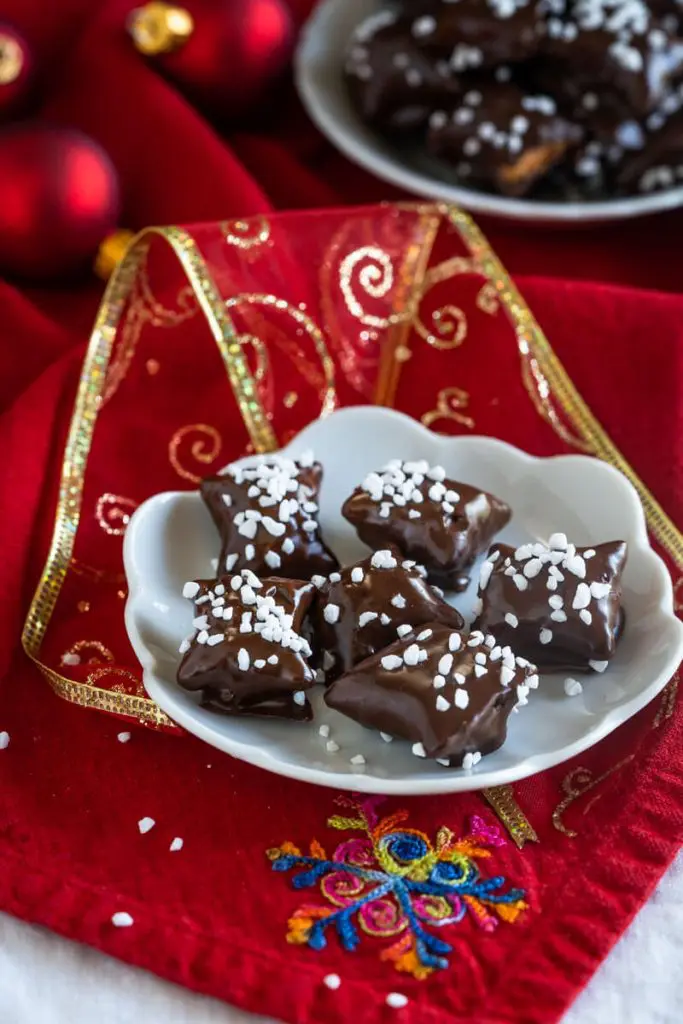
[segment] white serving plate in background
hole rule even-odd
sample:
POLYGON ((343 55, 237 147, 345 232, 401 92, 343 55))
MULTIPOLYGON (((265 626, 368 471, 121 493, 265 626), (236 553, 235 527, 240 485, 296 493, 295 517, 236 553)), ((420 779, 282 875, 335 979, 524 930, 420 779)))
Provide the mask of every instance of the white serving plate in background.
MULTIPOLYGON (((510 504, 514 517, 499 538, 514 545, 561 531, 580 546, 616 539, 628 540, 629 554, 623 582, 627 626, 616 655, 605 674, 586 676, 581 696, 566 698, 562 674, 542 676, 539 689, 531 692, 528 705, 510 716, 507 741, 501 749, 483 758, 473 770, 449 769, 413 755, 409 743, 396 740, 390 743, 323 705, 321 686, 312 691, 316 719, 311 723, 224 717, 200 708, 197 697, 176 686, 179 641, 191 632, 193 605, 180 595, 185 580, 213 575, 211 563, 220 548, 217 534, 198 492, 169 492, 150 498, 133 514, 125 535, 124 560, 129 590, 125 626, 142 667, 146 691, 173 720, 214 747, 270 771, 311 783, 364 792, 407 795, 472 790, 511 782, 558 764, 594 745, 652 700, 673 674, 683 655, 683 624, 674 616, 672 584, 664 563, 650 547, 642 508, 635 490, 619 472, 602 462, 579 454, 538 459, 500 441, 478 436, 442 437, 403 414, 378 407, 354 407, 313 422, 283 450, 293 457, 311 447, 326 470, 320 496, 320 521, 325 538, 345 565, 367 553, 341 515, 341 503, 366 474, 395 457, 444 465, 449 477, 488 489, 510 504), (320 722, 327 722, 341 750, 330 755, 318 730, 320 722), (351 755, 363 753, 367 763, 362 773, 348 762, 351 755)), ((475 593, 475 585, 451 600, 469 620, 475 593)))
POLYGON ((429 156, 424 146, 414 146, 408 151, 401 150, 363 123, 351 104, 344 81, 343 68, 346 46, 356 26, 376 10, 390 6, 387 0, 323 0, 314 10, 302 32, 295 60, 297 89, 309 115, 319 129, 344 155, 376 176, 407 192, 456 205, 470 211, 515 221, 551 224, 588 224, 628 219, 680 207, 683 203, 683 185, 655 193, 597 201, 553 202, 498 196, 448 181, 448 167, 429 156))

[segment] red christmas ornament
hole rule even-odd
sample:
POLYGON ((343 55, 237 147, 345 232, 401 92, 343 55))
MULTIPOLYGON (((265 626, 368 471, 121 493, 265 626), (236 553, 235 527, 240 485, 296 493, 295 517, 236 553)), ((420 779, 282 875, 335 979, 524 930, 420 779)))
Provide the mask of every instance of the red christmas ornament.
POLYGON ((38 281, 64 277, 85 266, 93 257, 101 241, 116 225, 119 213, 119 187, 116 172, 107 154, 94 140, 77 130, 26 123, 7 129, 0 135, 0 273, 38 281))
POLYGON ((268 88, 282 73, 290 61, 294 43, 294 21, 286 0, 190 0, 181 7, 154 0, 132 12, 128 21, 128 29, 138 50, 147 56, 198 106, 221 116, 238 117, 263 98, 268 88))
POLYGON ((5 120, 17 114, 25 105, 28 99, 33 75, 33 57, 26 41, 12 26, 0 22, 0 120, 5 120))

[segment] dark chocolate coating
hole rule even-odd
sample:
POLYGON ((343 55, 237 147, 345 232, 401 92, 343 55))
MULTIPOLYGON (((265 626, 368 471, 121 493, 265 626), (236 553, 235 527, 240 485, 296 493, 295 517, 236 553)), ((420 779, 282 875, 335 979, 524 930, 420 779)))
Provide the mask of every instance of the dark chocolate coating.
POLYGON ((539 42, 545 31, 545 21, 536 0, 460 0, 453 2, 432 1, 416 5, 410 24, 411 33, 421 47, 435 55, 448 58, 457 71, 489 68, 504 63, 525 61, 538 52, 539 42))
POLYGON ((539 685, 535 668, 527 662, 519 665, 510 651, 506 655, 508 679, 501 683, 503 661, 499 647, 496 661, 491 660, 493 640, 490 647, 474 636, 472 646, 459 633, 459 648, 451 652, 448 645, 455 631, 437 623, 424 628, 432 634, 420 641, 421 633, 401 640, 363 662, 337 680, 327 689, 324 699, 329 706, 363 725, 422 745, 427 756, 447 761, 450 766, 460 766, 466 753, 486 755, 501 746, 505 739, 507 718, 518 700, 525 704, 528 689, 539 685), (386 658, 404 659, 408 649, 426 652, 426 658, 417 664, 388 668, 386 658), (468 697, 467 707, 461 708, 454 703, 456 690, 465 690, 468 697), (480 675, 475 675, 476 655, 484 659, 480 675), (448 703, 447 710, 438 710, 439 697, 448 703), (466 678, 461 686, 455 679, 455 672, 466 678), (439 689, 434 686, 435 676, 444 681, 439 689), (445 655, 450 664, 445 666, 441 660, 445 655))
POLYGON ((246 699, 235 705, 230 699, 224 700, 219 692, 207 691, 207 695, 201 701, 202 707, 215 713, 233 717, 243 716, 284 719, 292 721, 311 721, 313 717, 313 710, 307 697, 302 705, 295 702, 293 695, 289 694, 276 695, 269 698, 257 699, 252 702, 246 699))
MULTIPOLYGON (((492 633, 500 643, 512 645, 516 652, 537 664, 541 671, 591 671, 590 661, 605 662, 613 657, 622 627, 621 578, 627 555, 626 542, 615 541, 588 548, 576 548, 573 556, 580 556, 576 565, 582 576, 568 569, 564 561, 557 561, 555 567, 565 579, 557 579, 556 589, 548 589, 550 562, 545 562, 537 575, 528 579, 523 570, 535 557, 515 558, 515 549, 505 545, 496 545, 489 554, 499 553, 486 583, 486 562, 482 582, 487 584, 480 588, 482 608, 475 627, 492 633), (589 624, 581 619, 581 608, 573 608, 578 589, 592 584, 608 586, 608 591, 600 597, 591 596, 585 609, 591 616, 589 624), (512 566, 526 582, 525 589, 519 589, 513 576, 505 573, 512 566), (540 643, 541 630, 551 633, 550 642, 540 643), (515 616, 519 623, 516 627, 506 620, 506 614, 515 616), (560 608, 554 608, 550 601, 560 602, 564 602, 560 608), (556 621, 563 612, 567 621, 556 621), (585 553, 595 551, 592 557, 585 558, 585 553)), ((554 549, 555 557, 563 553, 554 549)))
POLYGON ((275 499, 254 480, 254 471, 250 468, 229 469, 224 473, 201 481, 201 495, 219 532, 222 544, 219 560, 219 574, 226 571, 238 571, 247 568, 258 575, 270 576, 276 574, 290 579, 307 580, 316 574, 326 575, 338 566, 337 559, 323 542, 317 520, 317 499, 323 472, 319 462, 304 466, 278 455, 263 458, 260 464, 266 467, 284 466, 283 474, 291 474, 291 485, 285 496, 287 500, 297 502, 298 508, 282 520, 280 516, 281 502, 279 494, 275 499), (246 514, 259 516, 254 537, 248 536, 241 532, 246 526, 238 521, 246 514), (312 523, 314 528, 309 531, 303 528, 305 523, 312 523), (304 511, 304 503, 311 503, 311 511, 304 511), (248 558, 250 547, 254 547, 253 558, 248 558), (266 528, 265 519, 272 528, 266 528))
POLYGON ((624 156, 618 169, 617 180, 619 187, 630 192, 647 193, 671 187, 683 181, 683 85, 679 85, 670 95, 661 109, 657 110, 646 119, 644 144, 640 149, 624 156))
MULTIPOLYGON (((559 89, 583 90, 608 88, 622 96, 632 116, 645 116, 661 102, 671 85, 680 75, 683 68, 683 42, 654 19, 643 5, 643 20, 646 30, 642 32, 609 30, 609 14, 601 27, 587 27, 593 23, 572 12, 564 19, 550 18, 541 49, 555 64, 559 89)), ((572 9, 575 13, 579 6, 575 4, 572 9)))
POLYGON ((390 20, 391 12, 387 10, 368 19, 359 26, 348 47, 345 64, 345 74, 352 100, 364 121, 392 134, 403 133, 424 125, 435 103, 451 101, 460 93, 459 79, 447 61, 436 60, 419 49, 416 41, 410 32, 410 22, 403 19, 390 20))
POLYGON ((319 645, 327 654, 322 663, 326 681, 331 681, 368 657, 392 644, 397 638, 397 628, 408 624, 417 629, 427 622, 438 622, 460 630, 464 624, 461 615, 441 598, 426 581, 422 572, 412 562, 402 563, 390 551, 380 552, 342 570, 340 580, 329 580, 320 591, 313 616, 319 645), (325 619, 325 608, 330 605, 339 609, 339 618, 332 624, 325 619), (386 568, 381 567, 386 557, 393 560, 393 566, 386 568))
POLYGON ((525 95, 515 84, 489 82, 465 93, 459 106, 446 110, 437 110, 430 117, 427 145, 433 154, 453 164, 460 179, 469 183, 482 185, 510 195, 522 195, 528 192, 535 182, 566 157, 567 153, 581 141, 583 134, 582 128, 559 114, 554 100, 548 96, 525 95))
MULTIPOLYGON (((463 590, 467 583, 466 570, 510 519, 511 510, 504 502, 492 495, 466 484, 446 479, 437 481, 427 476, 417 486, 424 499, 420 502, 408 501, 402 505, 395 504, 391 496, 383 493, 381 500, 375 500, 362 484, 343 504, 342 514, 355 528, 361 540, 374 550, 393 545, 408 559, 415 560, 427 569, 429 580, 447 589, 463 590), (443 485, 444 490, 456 492, 458 499, 449 503, 452 511, 444 510, 442 499, 432 499, 428 493, 435 484, 443 485), (381 515, 383 507, 390 509, 387 518, 381 515), (417 511, 420 517, 410 518, 417 511)), ((416 463, 402 463, 401 467, 416 465, 416 463)))
POLYGON ((306 701, 297 705, 293 693, 310 688, 314 682, 314 674, 308 663, 310 649, 305 642, 300 643, 304 622, 314 596, 312 584, 276 578, 257 579, 252 573, 242 573, 243 585, 238 591, 232 588, 231 581, 239 576, 224 576, 218 581, 196 580, 199 590, 193 598, 196 616, 206 618, 205 625, 198 625, 179 667, 177 679, 180 686, 189 691, 203 691, 203 706, 234 715, 274 715, 299 719, 306 716, 306 701), (287 617, 284 624, 294 637, 298 650, 266 637, 256 627, 264 622, 259 616, 262 599, 270 599, 274 607, 287 617), (210 636, 222 634, 224 639, 214 645, 198 641, 203 631, 210 636), (233 610, 229 621, 221 617, 224 609, 233 610), (240 664, 240 651, 246 652, 248 662, 240 664), (249 617, 249 631, 243 631, 245 615, 249 617), (274 664, 267 659, 277 657, 274 664), (249 589, 244 591, 245 578, 249 589))

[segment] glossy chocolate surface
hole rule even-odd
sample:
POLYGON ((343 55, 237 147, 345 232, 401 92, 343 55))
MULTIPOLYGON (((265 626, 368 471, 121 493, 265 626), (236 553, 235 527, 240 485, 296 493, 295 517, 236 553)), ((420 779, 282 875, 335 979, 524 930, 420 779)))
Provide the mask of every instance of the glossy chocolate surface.
POLYGON ((302 456, 298 462, 279 455, 263 456, 255 467, 229 467, 223 474, 205 479, 201 484, 201 495, 220 534, 222 545, 219 560, 219 573, 238 571, 247 568, 258 575, 276 575, 290 579, 307 580, 314 574, 326 575, 338 566, 337 559, 324 543, 319 530, 317 499, 323 472, 320 464, 314 461, 312 455, 302 456))
POLYGON ((412 130, 425 123, 435 103, 445 96, 456 97, 460 91, 459 78, 448 61, 435 60, 420 49, 410 31, 410 22, 400 18, 393 12, 387 9, 370 18, 359 27, 347 49, 345 73, 354 104, 365 121, 393 134, 412 130))
POLYGON ((215 713, 232 717, 243 716, 284 719, 292 721, 313 721, 313 710, 307 698, 302 702, 297 702, 292 694, 283 694, 261 699, 249 700, 244 698, 237 706, 229 699, 224 699, 220 691, 208 691, 201 701, 202 707, 215 713))
POLYGON ((314 673, 308 662, 312 652, 307 640, 302 635, 304 621, 313 599, 314 587, 310 584, 276 578, 258 578, 248 569, 239 574, 221 577, 218 581, 201 580, 187 583, 184 592, 195 605, 194 635, 180 646, 184 656, 178 671, 178 682, 185 690, 202 691, 204 707, 234 715, 254 714, 294 718, 310 717, 303 691, 314 685, 314 673))
POLYGON ((512 83, 489 82, 466 92, 458 105, 447 109, 437 109, 430 116, 427 142, 430 150, 437 156, 456 163, 458 176, 464 181, 494 187, 500 192, 511 195, 523 195, 553 167, 564 159, 571 148, 576 147, 583 138, 583 129, 560 115, 556 103, 550 96, 525 94, 512 83))
POLYGON ((476 621, 477 628, 491 632, 500 643, 512 645, 516 652, 537 664, 541 671, 589 671, 597 666, 600 671, 613 656, 623 624, 621 601, 621 578, 627 555, 627 544, 619 540, 589 548, 574 548, 561 533, 550 538, 550 547, 541 543, 524 545, 517 549, 503 545, 495 546, 483 564, 480 581, 481 612, 476 621))
POLYGON ((400 637, 416 630, 428 622, 445 624, 456 630, 463 628, 463 620, 458 611, 448 605, 425 580, 423 570, 411 561, 401 561, 401 556, 389 550, 382 550, 334 575, 321 587, 314 611, 315 631, 322 653, 320 664, 328 683, 357 664, 390 645, 400 637))
POLYGON ((511 511, 507 505, 492 495, 465 484, 447 479, 442 467, 430 467, 426 461, 410 462, 394 460, 378 473, 371 473, 344 503, 342 514, 355 528, 361 540, 373 550, 394 546, 408 559, 415 560, 427 569, 429 581, 448 589, 462 590, 468 583, 467 569, 510 519, 511 511))
POLYGON ((607 87, 621 96, 633 116, 645 116, 661 102, 670 86, 680 75, 683 64, 683 42, 654 19, 646 5, 638 0, 630 0, 610 13, 606 10, 600 28, 589 12, 589 4, 578 2, 570 6, 570 12, 562 22, 550 19, 541 50, 555 62, 559 78, 564 82, 573 78, 573 88, 600 90, 607 87), (635 16, 624 25, 628 5, 635 16), (622 22, 621 31, 609 27, 622 22))
POLYGON ((444 0, 433 1, 416 5, 404 4, 403 8, 409 19, 409 32, 425 51, 448 59, 454 69, 461 73, 529 59, 538 52, 540 41, 545 32, 545 22, 541 6, 534 0, 444 0))
POLYGON ((534 666, 496 645, 495 639, 478 632, 468 638, 444 625, 433 624, 377 653, 334 682, 327 690, 324 699, 329 706, 365 726, 411 741, 415 755, 435 758, 451 766, 460 766, 467 754, 475 760, 501 746, 505 739, 507 718, 515 705, 526 703, 528 691, 539 684, 534 666))

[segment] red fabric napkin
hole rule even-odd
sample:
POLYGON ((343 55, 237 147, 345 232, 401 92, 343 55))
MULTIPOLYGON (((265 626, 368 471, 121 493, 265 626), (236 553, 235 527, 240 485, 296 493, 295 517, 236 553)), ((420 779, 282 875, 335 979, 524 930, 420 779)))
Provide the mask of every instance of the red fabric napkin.
MULTIPOLYGON (((382 1020, 546 1023, 557 1019, 643 902, 676 850, 683 832, 681 784, 673 767, 680 761, 683 726, 673 687, 630 723, 585 756, 517 786, 514 795, 541 841, 502 845, 496 817, 478 795, 340 807, 337 793, 304 787, 223 757, 193 739, 139 729, 59 700, 18 649, 19 631, 48 549, 65 437, 97 291, 89 287, 63 294, 20 289, 7 282, 0 293, 3 315, 0 441, 6 467, 0 482, 5 568, 0 595, 0 729, 10 733, 10 747, 0 752, 0 907, 199 990, 290 1021, 382 1020), (396 917, 394 905, 372 900, 354 919, 360 943, 329 930, 323 950, 302 942, 322 913, 353 896, 335 864, 371 865, 386 846, 416 862, 430 851, 449 863, 461 856, 477 880, 500 880, 448 909, 436 900, 417 904, 419 928, 453 947, 426 951, 449 964, 420 979, 420 930, 396 917), (328 868, 297 890, 297 854, 289 843, 328 868), (117 929, 110 918, 128 912, 135 924, 117 929), (136 823, 149 815, 157 824, 142 836, 136 823), (182 851, 168 850, 175 836, 184 838, 182 851), (116 740, 122 730, 133 732, 129 743, 116 740)), ((293 109, 278 131, 221 139, 132 52, 120 28, 123 5, 63 5, 55 11, 22 2, 2 5, 46 57, 54 77, 43 115, 85 128, 106 145, 124 178, 127 225, 222 219, 289 207, 389 198, 389 191, 339 159, 293 109)), ((673 241, 678 214, 661 221, 574 233, 494 227, 492 238, 590 408, 670 515, 681 522, 680 296, 673 241)), ((494 347, 483 313, 476 332, 435 371, 427 366, 409 395, 400 386, 396 403, 417 415, 439 410, 438 391, 447 386, 469 392, 468 406, 449 404, 439 430, 469 429, 453 412, 542 455, 564 449, 561 441, 534 409, 521 385, 515 346, 494 347)), ((119 438, 116 454, 117 493, 138 501, 161 486, 192 486, 169 465, 153 480, 139 457, 142 438, 166 443, 176 427, 199 421, 179 416, 185 375, 164 381, 164 353, 156 352, 162 407, 136 410, 135 429, 119 438)), ((106 600, 86 573, 68 597, 63 633, 51 638, 54 657, 78 639, 122 646, 120 581, 105 582, 106 600)), ((100 567, 115 575, 121 540, 88 520, 100 567)), ((239 453, 246 441, 238 415, 225 409, 223 461, 239 453)), ((293 430, 306 416, 295 404, 287 424, 293 430)), ((112 494, 104 466, 97 494, 112 494)), ((121 665, 132 664, 123 646, 115 652, 121 665)), ((177 327, 178 346, 189 337, 177 327)))

